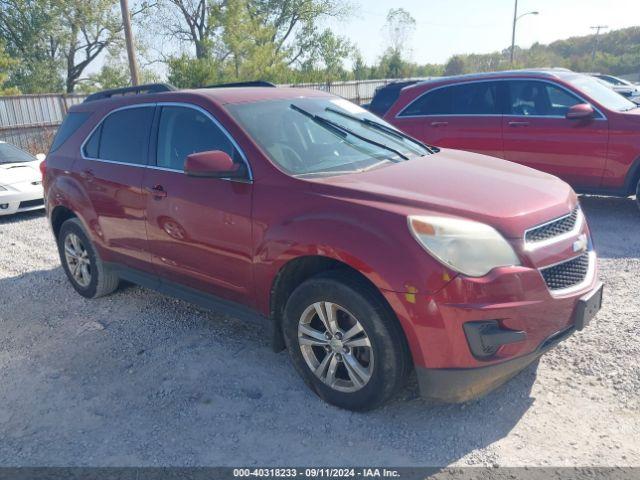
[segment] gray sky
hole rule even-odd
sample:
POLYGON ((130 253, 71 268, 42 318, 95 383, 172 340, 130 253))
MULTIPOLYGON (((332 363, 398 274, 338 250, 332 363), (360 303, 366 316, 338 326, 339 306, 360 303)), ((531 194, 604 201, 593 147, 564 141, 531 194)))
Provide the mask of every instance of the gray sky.
MULTIPOLYGON (((329 26, 339 34, 347 36, 361 51, 367 63, 371 64, 380 56, 386 45, 382 30, 389 8, 405 8, 417 21, 411 44, 411 59, 419 63, 443 63, 452 55, 458 53, 487 53, 505 48, 510 45, 514 0, 353 0, 356 5, 354 15, 347 20, 329 22, 329 26)), ((526 16, 517 22, 516 44, 525 48, 536 42, 547 44, 558 39, 591 34, 590 26, 600 24, 608 25, 612 30, 640 24, 640 0, 519 0, 519 13, 537 10, 541 14, 526 16)))

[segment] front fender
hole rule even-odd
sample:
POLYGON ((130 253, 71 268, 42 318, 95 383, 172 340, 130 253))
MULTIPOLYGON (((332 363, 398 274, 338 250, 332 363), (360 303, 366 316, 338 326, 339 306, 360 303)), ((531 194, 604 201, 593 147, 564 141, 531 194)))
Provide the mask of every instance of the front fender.
POLYGON ((425 253, 409 233, 405 217, 394 213, 357 205, 342 205, 338 208, 330 208, 333 202, 329 202, 329 207, 322 210, 302 211, 289 217, 283 212, 280 222, 257 222, 254 234, 256 240, 255 263, 255 274, 258 302, 262 311, 268 311, 270 291, 273 280, 281 269, 289 262, 299 257, 320 256, 339 261, 358 271, 366 277, 381 291, 407 292, 413 294, 435 292, 448 283, 453 276, 451 272, 425 253))

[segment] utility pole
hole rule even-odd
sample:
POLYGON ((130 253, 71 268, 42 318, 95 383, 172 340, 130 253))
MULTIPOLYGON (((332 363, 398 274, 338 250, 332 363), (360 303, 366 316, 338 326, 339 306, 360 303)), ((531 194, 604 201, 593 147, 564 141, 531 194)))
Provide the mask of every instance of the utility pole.
POLYGON ((128 0, 120 0, 120 1, 124 30, 127 50, 132 87, 139 85, 139 80, 137 63, 135 55, 135 51, 131 24, 131 20, 128 5, 128 0))
POLYGON ((609 27, 605 25, 598 25, 594 26, 589 27, 594 30, 596 30, 594 46, 592 53, 592 64, 595 60, 595 56, 598 48, 599 42, 599 34, 602 28, 603 29, 608 29, 609 27))
POLYGON ((514 62, 515 39, 516 25, 518 20, 523 17, 527 15, 537 15, 540 13, 537 11, 531 11, 518 16, 518 0, 515 0, 514 13, 512 31, 512 38, 510 54, 510 62, 512 66, 514 62))
POLYGON ((513 18, 512 33, 512 38, 510 54, 510 64, 513 65, 514 61, 515 36, 517 18, 518 4, 518 0, 515 0, 514 14, 513 18))

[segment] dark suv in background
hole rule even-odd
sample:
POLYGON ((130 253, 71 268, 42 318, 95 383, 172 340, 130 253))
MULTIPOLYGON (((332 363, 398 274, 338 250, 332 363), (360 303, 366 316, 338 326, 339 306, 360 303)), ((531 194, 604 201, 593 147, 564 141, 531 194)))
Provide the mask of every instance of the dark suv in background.
POLYGON ((624 196, 632 195, 640 189, 640 108, 590 76, 561 69, 541 69, 475 74, 440 78, 412 84, 402 88, 393 104, 382 115, 384 119, 416 138, 436 146, 471 151, 516 162, 560 177, 580 192, 624 196))

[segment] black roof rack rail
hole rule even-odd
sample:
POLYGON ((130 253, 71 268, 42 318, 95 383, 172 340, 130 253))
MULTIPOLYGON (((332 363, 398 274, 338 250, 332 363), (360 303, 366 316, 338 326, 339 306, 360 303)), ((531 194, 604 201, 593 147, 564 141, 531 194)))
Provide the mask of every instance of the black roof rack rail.
POLYGON ((278 86, 270 82, 261 80, 257 80, 255 81, 236 82, 220 84, 215 84, 209 85, 203 88, 216 88, 237 87, 267 87, 274 88, 278 86))
POLYGON ((119 88, 106 90, 94 93, 88 96, 83 102, 88 102, 110 98, 114 96, 118 96, 157 93, 171 91, 176 91, 175 87, 169 84, 163 83, 156 83, 152 84, 148 84, 136 86, 119 88))

